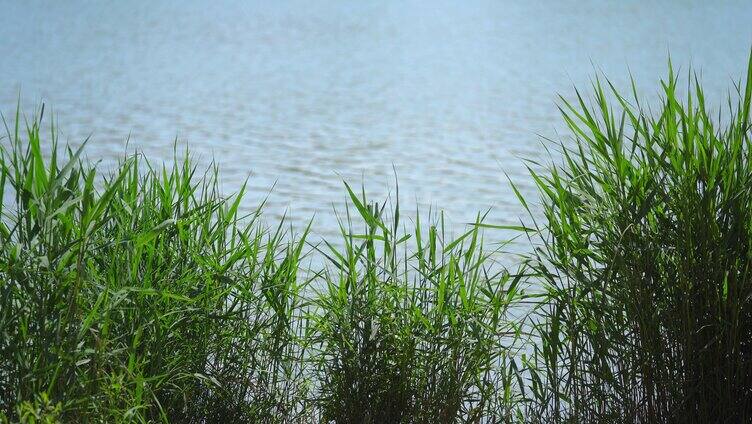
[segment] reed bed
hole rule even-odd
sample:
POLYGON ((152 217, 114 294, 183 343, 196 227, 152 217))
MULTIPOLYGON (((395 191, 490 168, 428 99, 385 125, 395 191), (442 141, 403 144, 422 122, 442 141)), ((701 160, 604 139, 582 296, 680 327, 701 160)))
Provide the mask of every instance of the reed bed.
POLYGON ((390 209, 387 204, 368 203, 363 192, 359 197, 346 185, 361 228, 358 232, 349 212, 341 219, 342 249, 327 242, 317 250, 331 262, 323 274, 324 285, 314 300, 319 313, 315 315, 312 341, 320 348, 314 356, 320 389, 318 398, 323 422, 352 423, 435 423, 509 421, 521 414, 515 358, 520 348, 520 325, 512 318, 511 309, 526 297, 520 272, 512 274, 493 260, 501 247, 487 250, 480 230, 483 216, 479 216, 472 229, 453 239, 447 238, 442 216, 432 225, 422 227, 419 215, 410 232, 400 229, 399 202, 390 209))
POLYGON ((22 125, 18 114, 2 151, 1 189, 14 199, 2 207, 0 285, 0 408, 10 419, 31 419, 36 414, 52 414, 64 421, 157 421, 250 422, 305 413, 296 397, 305 394, 305 379, 300 377, 303 346, 295 342, 302 328, 296 319, 303 284, 298 278, 298 265, 305 238, 286 238, 281 230, 269 231, 256 223, 258 213, 243 218, 237 213, 242 194, 225 200, 219 194, 215 169, 200 175, 187 159, 170 167, 155 168, 138 154, 126 158, 114 172, 98 177, 96 167, 81 160, 82 148, 59 155, 53 129, 51 157, 43 157, 39 124, 42 113, 30 124, 22 125))
POLYGON ((400 221, 399 206, 389 211, 346 188, 352 204, 342 221, 342 240, 308 243, 308 230, 296 236, 283 222, 270 229, 260 223, 261 208, 243 217, 239 212, 244 190, 229 198, 220 195, 216 166, 199 173, 187 154, 172 165, 155 167, 139 154, 125 157, 113 171, 99 176, 97 167, 82 159, 85 143, 78 150, 58 148, 54 127, 45 146, 40 131, 43 110, 29 122, 23 122, 20 112, 9 126, 1 154, 0 193, 4 200, 0 230, 0 411, 4 420, 28 422, 330 422, 349 423, 478 421, 488 416, 509 417, 515 412, 516 384, 509 367, 517 339, 514 322, 506 319, 509 306, 524 295, 519 279, 495 264, 477 226, 451 240, 437 227, 438 221, 408 225, 400 221), (321 255, 327 264, 311 269, 311 254, 321 255))
POLYGON ((562 113, 575 142, 562 145, 563 162, 544 175, 532 174, 542 196, 544 219, 534 252, 527 258, 547 293, 534 314, 540 340, 533 358, 532 391, 529 416, 545 422, 614 422, 663 423, 750 422, 752 415, 752 132, 750 116, 752 93, 752 54, 744 81, 736 84, 736 95, 728 98, 727 105, 712 113, 697 77, 689 72, 685 91, 680 98, 679 81, 670 64, 658 107, 652 111, 641 103, 635 89, 628 97, 621 94, 606 80, 596 79, 590 103, 579 95, 573 103, 562 100, 562 113))
POLYGON ((185 151, 170 164, 156 166, 139 154, 127 155, 108 173, 84 159, 85 143, 77 149, 58 145, 56 128, 42 135, 43 108, 27 121, 18 109, 0 144, 0 397, 0 422, 46 423, 67 422, 295 423, 746 422, 752 417, 752 136, 752 54, 745 83, 739 82, 724 114, 713 117, 697 78, 688 78, 686 94, 678 95, 678 79, 670 68, 657 109, 644 107, 636 91, 624 97, 607 80, 596 79, 590 103, 578 93, 574 102, 562 101, 562 114, 574 140, 560 144, 562 160, 550 167, 531 166, 531 177, 541 192, 539 206, 515 192, 532 217, 518 227, 488 225, 483 214, 455 238, 446 232, 442 215, 416 213, 414 222, 403 218, 398 196, 378 203, 344 183, 348 206, 337 213, 340 239, 310 242, 311 226, 296 234, 283 220, 272 227, 262 223, 263 204, 247 215, 240 212, 245 188, 230 197, 220 193, 217 165, 200 171, 185 151), (486 240, 488 228, 501 228, 530 239, 530 247, 513 270, 505 267, 504 241, 486 240))

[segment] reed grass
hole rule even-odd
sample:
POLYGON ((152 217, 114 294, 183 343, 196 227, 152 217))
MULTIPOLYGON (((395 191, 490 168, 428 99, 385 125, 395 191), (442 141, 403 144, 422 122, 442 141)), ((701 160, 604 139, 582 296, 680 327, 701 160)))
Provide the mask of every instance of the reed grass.
POLYGON ((562 101, 562 113, 575 142, 562 145, 563 163, 542 174, 531 172, 541 194, 544 218, 536 250, 528 258, 547 294, 535 314, 540 341, 534 354, 530 416, 544 422, 625 422, 664 423, 747 422, 752 418, 752 159, 750 104, 752 97, 752 54, 744 82, 736 84, 737 92, 714 116, 697 77, 689 72, 686 92, 680 96, 679 81, 670 64, 658 107, 651 110, 641 103, 636 90, 626 97, 601 77, 595 81, 590 103, 578 93, 575 102, 562 101))
POLYGON ((0 270, 0 408, 8 418, 33 417, 37 410, 52 409, 64 422, 234 422, 268 421, 278 416, 293 418, 303 413, 306 379, 301 373, 302 345, 296 342, 301 330, 297 316, 303 283, 298 277, 298 265, 305 238, 287 239, 281 230, 269 231, 256 223, 258 214, 240 217, 237 209, 242 195, 224 199, 219 194, 215 168, 200 176, 188 159, 169 167, 155 168, 139 154, 128 157, 110 174, 99 176, 96 168, 81 159, 83 147, 58 154, 55 131, 50 135, 51 157, 43 157, 39 114, 31 123, 23 124, 19 113, 7 130, 1 158, 0 188, 14 200, 2 207, 0 270))
MULTIPOLYGON (((368 203, 364 193, 359 196, 346 186, 360 222, 354 222, 349 212, 340 221, 343 248, 327 242, 319 251, 331 262, 324 275, 325 285, 316 298, 318 309, 314 331, 320 350, 316 355, 317 379, 323 384, 319 399, 323 422, 350 423, 410 423, 509 422, 519 417, 519 388, 513 363, 519 349, 520 331, 517 321, 511 318, 511 309, 525 297, 519 273, 511 274, 492 259, 500 247, 487 250, 479 225, 451 239, 444 230, 443 217, 424 227, 419 219, 407 230, 400 228, 399 202, 390 209, 388 204, 368 203)), ((481 215, 475 224, 483 223, 481 215)))
MULTIPOLYGON (((245 187, 233 196, 221 195, 216 165, 201 173, 186 151, 168 165, 155 166, 140 154, 127 155, 108 173, 85 159, 85 147, 58 146, 55 124, 47 136, 42 134, 43 108, 27 122, 18 109, 0 144, 0 397, 0 422, 391 423, 610 422, 746 422, 752 418, 752 138, 752 54, 744 85, 740 81, 724 115, 714 117, 697 78, 688 78, 687 92, 681 94, 671 65, 657 110, 643 106, 635 89, 626 98, 608 80, 596 79, 590 103, 580 95, 560 107, 574 141, 561 144, 561 163, 530 174, 541 195, 542 222, 509 227, 486 224, 484 214, 455 237, 446 231, 442 215, 416 213, 414 222, 401 215, 398 190, 395 197, 378 203, 344 185, 348 206, 337 214, 341 237, 312 243, 310 226, 295 234, 283 219, 271 227, 261 222, 263 204, 249 214, 240 213, 245 187), (486 241, 487 228, 515 229, 530 238, 531 247, 514 270, 501 265, 504 243, 486 241)), ((534 218, 538 211, 513 187, 521 202, 534 218)))
POLYGON ((84 147, 59 149, 54 124, 46 145, 40 132, 43 110, 27 123, 18 114, 9 126, 0 153, 0 186, 4 200, 0 230, 0 410, 6 420, 29 422, 272 422, 403 423, 507 420, 518 412, 517 380, 510 371, 518 335, 513 321, 508 320, 508 308, 524 295, 519 278, 497 266, 482 242, 482 229, 477 225, 453 240, 433 225, 415 224, 412 233, 401 226, 398 206, 391 212, 346 188, 354 213, 342 221, 342 242, 308 243, 308 229, 296 237, 283 222, 270 229, 259 222, 262 207, 245 217, 239 213, 243 192, 224 198, 219 191, 216 165, 200 174, 187 153, 169 166, 155 167, 139 154, 127 156, 105 176, 83 158, 84 147), (328 264, 311 269, 308 254, 321 255, 328 264))

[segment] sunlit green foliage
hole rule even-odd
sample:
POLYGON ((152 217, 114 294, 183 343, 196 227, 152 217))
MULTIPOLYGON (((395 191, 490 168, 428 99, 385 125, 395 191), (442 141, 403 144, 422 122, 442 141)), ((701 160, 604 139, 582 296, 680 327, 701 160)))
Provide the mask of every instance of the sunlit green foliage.
POLYGON ((271 230, 259 224, 260 209, 246 217, 238 215, 243 192, 227 199, 220 195, 216 167, 201 175, 188 157, 157 169, 139 154, 125 157, 112 172, 100 176, 97 167, 82 159, 83 149, 58 149, 54 127, 47 145, 40 134, 41 113, 27 125, 18 113, 2 144, 0 183, 4 194, 0 237, 0 409, 11 421, 47 407, 63 421, 140 422, 374 422, 448 422, 512 418, 518 398, 511 366, 517 327, 507 320, 507 310, 522 294, 520 279, 503 271, 484 250, 479 226, 451 241, 431 225, 424 235, 418 222, 414 233, 402 233, 397 207, 388 226, 377 206, 349 191, 357 215, 342 224, 343 247, 338 251, 331 242, 308 244, 306 230, 299 236, 287 231, 284 221, 271 230), (312 252, 327 260, 323 268, 311 268, 306 255, 312 252), (364 225, 362 233, 355 230, 358 221, 364 225))
POLYGON ((3 143, 0 184, 8 199, 2 210, 0 262, 0 410, 13 417, 16 406, 42 395, 61 404, 65 421, 190 421, 199 417, 206 422, 251 421, 284 414, 293 417, 302 412, 300 400, 305 394, 306 380, 300 376, 303 347, 295 341, 300 330, 296 316, 302 283, 298 276, 298 264, 304 240, 285 239, 281 231, 268 232, 255 223, 256 216, 238 217, 239 198, 221 199, 214 171, 201 176, 187 159, 170 167, 154 168, 138 154, 127 158, 110 174, 98 176, 97 169, 81 159, 82 148, 59 156, 53 129, 49 159, 43 155, 38 119, 24 126, 18 114, 3 143))
POLYGON ((389 211, 384 204, 367 204, 364 194, 359 197, 348 188, 351 200, 363 221, 361 231, 347 218, 341 222, 343 246, 340 250, 329 243, 320 252, 331 261, 324 277, 326 284, 316 302, 321 313, 316 317, 315 340, 321 343, 321 352, 316 356, 318 377, 322 384, 320 401, 324 421, 341 423, 434 423, 479 422, 485 420, 510 421, 516 418, 519 391, 513 362, 520 330, 516 322, 510 319, 510 310, 523 296, 519 274, 511 275, 493 261, 497 249, 486 252, 479 226, 453 239, 446 238, 442 221, 424 228, 418 218, 408 233, 400 228, 399 204, 389 211))
POLYGON ((562 100, 562 114, 575 140, 562 144, 562 163, 531 175, 541 194, 541 210, 513 189, 538 223, 504 228, 521 232, 533 243, 516 270, 499 264, 504 244, 485 241, 483 216, 454 238, 445 231, 443 217, 417 214, 414 223, 400 214, 399 196, 380 204, 344 185, 349 204, 339 218, 341 239, 310 242, 308 228, 296 235, 283 220, 270 228, 261 223, 262 206, 248 215, 240 213, 244 189, 229 198, 220 194, 216 166, 201 174, 186 153, 169 165, 154 166, 139 154, 126 156, 109 173, 84 159, 85 142, 79 149, 58 146, 54 124, 48 137, 40 134, 43 110, 27 123, 18 110, 0 142, 0 392, 0 422, 48 423, 71 422, 453 423, 458 422, 747 422, 752 413, 752 56, 745 80, 723 113, 711 113, 698 80, 690 78, 684 93, 671 69, 657 109, 643 106, 635 89, 627 98, 606 81, 595 80, 592 103, 578 95, 573 103, 562 100))
POLYGON ((752 56, 744 83, 738 83, 738 94, 720 111, 712 114, 699 82, 691 75, 682 95, 672 69, 664 82, 660 105, 651 111, 641 104, 635 91, 629 99, 601 80, 595 82, 592 104, 578 95, 575 103, 563 102, 562 112, 576 143, 563 146, 564 163, 551 169, 549 175, 532 174, 541 192, 544 216, 539 249, 529 256, 549 296, 540 306, 536 317, 541 342, 536 350, 537 370, 533 377, 535 415, 545 422, 748 422, 752 417, 752 129, 750 119, 752 92, 752 56))

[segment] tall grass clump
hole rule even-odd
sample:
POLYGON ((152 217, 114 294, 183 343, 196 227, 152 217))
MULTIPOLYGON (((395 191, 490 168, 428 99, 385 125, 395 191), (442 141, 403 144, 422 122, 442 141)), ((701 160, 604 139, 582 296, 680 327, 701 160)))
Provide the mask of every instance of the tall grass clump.
POLYGON ((499 248, 488 250, 482 239, 481 219, 455 239, 445 235, 442 219, 426 226, 418 220, 408 232, 400 219, 399 204, 391 211, 347 189, 351 207, 358 214, 341 219, 342 240, 309 245, 307 228, 300 237, 285 230, 284 220, 272 229, 260 224, 260 209, 244 216, 239 212, 244 190, 232 198, 220 195, 216 166, 201 174, 187 156, 156 168, 139 154, 126 156, 106 174, 83 157, 84 148, 59 147, 54 124, 47 142, 40 131, 43 110, 27 123, 19 112, 7 127, 0 152, 0 353, 0 422, 269 422, 400 423, 508 422, 520 418, 516 354, 521 331, 509 312, 524 294, 521 275, 511 274, 495 262, 499 248), (327 262, 322 268, 301 265, 305 255, 312 251, 327 262))
POLYGON ((351 217, 349 209, 340 221, 342 243, 327 242, 318 249, 329 263, 323 274, 323 284, 314 300, 319 311, 312 326, 317 378, 321 385, 319 401, 322 422, 343 423, 403 423, 510 422, 519 418, 519 386, 515 371, 520 327, 510 318, 513 307, 524 295, 520 274, 512 275, 495 262, 494 255, 498 252, 484 244, 479 225, 453 239, 444 232, 443 217, 424 226, 419 218, 409 226, 401 227, 399 201, 389 209, 389 203, 369 203, 364 193, 358 196, 347 186, 355 214, 351 217))
POLYGON ((287 238, 282 230, 269 231, 257 223, 257 213, 243 218, 238 211, 242 194, 224 199, 218 191, 216 168, 201 175, 188 159, 156 168, 138 154, 124 158, 111 172, 102 174, 82 158, 82 149, 58 149, 55 128, 45 144, 40 133, 41 112, 30 122, 24 122, 18 112, 15 121, 7 124, 0 154, 0 195, 3 199, 0 224, 0 420, 83 422, 269 422, 282 416, 291 421, 305 413, 306 380, 302 373, 303 344, 296 342, 303 332, 298 314, 302 279, 297 275, 305 239, 287 238))
POLYGON ((536 371, 531 375, 529 417, 545 422, 748 422, 752 417, 752 136, 749 108, 752 97, 752 56, 744 83, 738 83, 736 95, 716 114, 709 109, 698 78, 690 76, 684 93, 670 65, 658 107, 651 110, 641 103, 636 92, 624 97, 611 84, 596 80, 591 103, 578 94, 576 102, 563 101, 562 112, 575 143, 563 145, 563 165, 551 168, 549 174, 531 173, 541 193, 544 219, 536 252, 529 258, 547 294, 538 309, 537 330, 541 339, 532 361, 536 371))

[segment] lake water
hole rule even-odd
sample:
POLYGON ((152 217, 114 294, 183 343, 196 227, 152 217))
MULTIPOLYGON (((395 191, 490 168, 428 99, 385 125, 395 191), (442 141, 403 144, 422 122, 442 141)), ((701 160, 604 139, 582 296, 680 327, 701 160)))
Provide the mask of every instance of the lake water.
POLYGON ((110 164, 124 152, 126 138, 130 135, 129 149, 140 148, 154 161, 170 160, 175 137, 206 164, 213 158, 220 164, 225 191, 232 192, 250 175, 247 208, 269 195, 267 218, 287 213, 297 225, 315 215, 315 232, 325 236, 337 231, 331 208, 344 202, 343 178, 358 187, 362 182, 377 200, 394 188, 394 168, 398 176, 403 209, 441 207, 454 227, 473 220, 477 211, 493 207, 489 220, 495 223, 516 222, 523 213, 503 176, 506 171, 527 195, 533 193, 521 158, 544 158, 541 136, 557 139, 564 136, 555 103, 557 94, 571 96, 573 84, 585 88, 593 74, 602 71, 623 87, 630 71, 647 97, 656 93, 658 78, 665 74, 669 49, 675 64, 701 70, 709 98, 717 103, 745 67, 752 40, 752 1, 717 2, 695 1, 569 1, 554 2, 462 1, 189 2, 20 2, 0 1, 0 108, 6 117, 13 114, 19 94, 27 114, 43 101, 57 118, 64 139, 76 144, 92 133, 88 158, 110 164))

